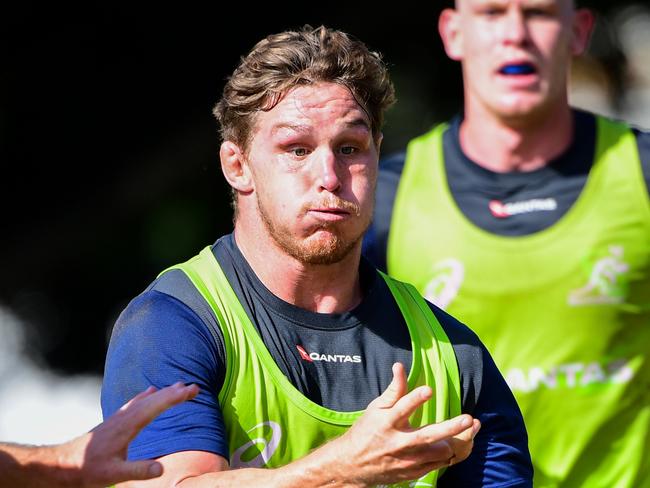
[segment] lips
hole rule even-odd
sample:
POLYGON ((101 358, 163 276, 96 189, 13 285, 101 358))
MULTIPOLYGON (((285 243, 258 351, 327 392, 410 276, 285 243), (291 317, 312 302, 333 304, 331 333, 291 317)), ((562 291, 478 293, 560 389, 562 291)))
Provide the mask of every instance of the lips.
POLYGON ((348 214, 350 213, 346 210, 341 208, 314 208, 310 211, 327 213, 344 214, 348 214))
POLYGON ((308 213, 311 217, 316 219, 317 221, 334 223, 346 220, 350 217, 350 212, 344 209, 328 207, 324 208, 320 207, 318 208, 313 208, 309 209, 308 213))

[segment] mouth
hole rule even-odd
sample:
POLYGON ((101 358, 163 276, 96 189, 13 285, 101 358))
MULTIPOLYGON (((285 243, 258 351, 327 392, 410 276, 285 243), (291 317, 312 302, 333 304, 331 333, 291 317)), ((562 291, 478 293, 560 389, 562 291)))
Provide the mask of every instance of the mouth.
POLYGON ((503 65, 498 71, 499 74, 507 76, 520 76, 533 75, 537 73, 537 69, 533 63, 527 62, 519 62, 515 63, 508 63, 503 65))
POLYGON ((350 212, 344 209, 340 208, 326 207, 328 208, 313 208, 308 211, 313 216, 321 220, 334 221, 342 220, 350 216, 350 212))

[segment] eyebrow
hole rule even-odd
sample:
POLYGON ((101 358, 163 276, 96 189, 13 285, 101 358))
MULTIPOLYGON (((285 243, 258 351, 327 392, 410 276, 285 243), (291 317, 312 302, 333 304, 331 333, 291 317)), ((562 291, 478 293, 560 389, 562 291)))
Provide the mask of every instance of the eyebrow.
MULTIPOLYGON (((272 127, 271 132, 272 134, 276 134, 278 132, 283 129, 288 129, 297 132, 307 133, 311 130, 311 126, 306 124, 300 124, 284 123, 280 122, 272 127)), ((361 127, 366 129, 369 131, 371 130, 368 122, 363 118, 360 117, 345 123, 346 128, 354 128, 361 127)))

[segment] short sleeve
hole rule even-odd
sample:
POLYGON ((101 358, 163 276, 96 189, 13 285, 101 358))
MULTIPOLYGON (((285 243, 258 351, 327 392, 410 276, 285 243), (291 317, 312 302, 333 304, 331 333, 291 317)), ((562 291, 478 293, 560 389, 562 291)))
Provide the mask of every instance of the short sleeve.
POLYGON ((228 449, 222 413, 218 401, 218 393, 222 383, 225 362, 209 330, 196 313, 184 303, 169 295, 156 291, 146 291, 131 302, 119 317, 113 331, 107 355, 101 398, 104 419, 112 414, 131 398, 151 385, 161 388, 179 381, 189 384, 194 383, 200 387, 200 392, 196 398, 173 407, 161 414, 134 439, 129 448, 128 457, 132 460, 155 458, 180 451, 197 450, 210 452, 228 458, 228 449))

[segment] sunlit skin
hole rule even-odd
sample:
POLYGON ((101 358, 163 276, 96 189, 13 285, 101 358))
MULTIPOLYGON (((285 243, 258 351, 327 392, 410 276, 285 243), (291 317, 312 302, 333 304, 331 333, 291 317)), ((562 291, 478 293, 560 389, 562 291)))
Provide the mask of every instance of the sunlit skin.
POLYGON ((573 123, 568 101, 567 86, 571 60, 586 49, 593 24, 593 16, 588 10, 574 8, 572 0, 458 0, 455 9, 447 9, 441 14, 439 26, 447 54, 453 59, 461 62, 464 82, 465 115, 461 130, 461 145, 470 158, 495 171, 530 170, 540 167, 567 148, 572 138, 573 123))
POLYGON ((235 225, 235 239, 260 280, 277 296, 300 307, 319 312, 341 312, 350 309, 361 301, 358 274, 348 272, 358 268, 362 236, 369 224, 372 214, 381 136, 373 136, 368 116, 345 86, 332 83, 322 83, 315 85, 303 85, 290 90, 272 110, 259 112, 255 117, 253 136, 247 148, 241 148, 231 141, 224 141, 221 150, 222 168, 227 180, 238 192, 238 213, 235 225))

